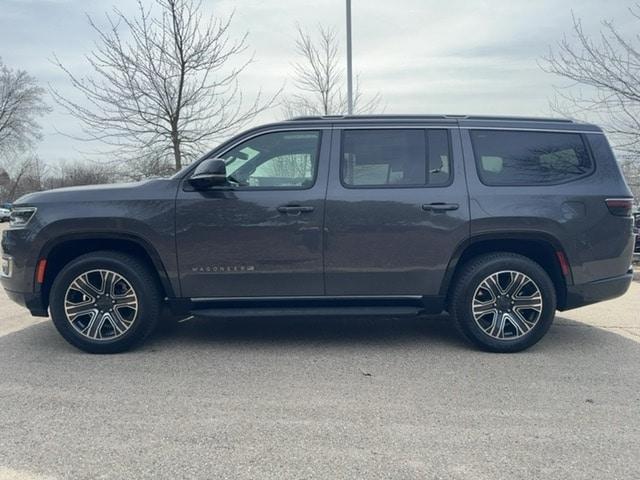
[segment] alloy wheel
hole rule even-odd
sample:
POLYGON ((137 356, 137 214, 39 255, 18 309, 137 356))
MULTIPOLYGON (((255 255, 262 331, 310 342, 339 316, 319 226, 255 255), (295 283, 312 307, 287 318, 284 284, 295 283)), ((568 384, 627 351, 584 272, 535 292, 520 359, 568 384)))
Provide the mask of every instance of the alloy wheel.
POLYGON ((507 270, 494 273, 485 278, 478 286, 473 296, 472 309, 473 317, 476 323, 486 335, 499 340, 511 340, 519 338, 530 332, 536 325, 542 316, 543 302, 541 291, 537 284, 528 276, 522 272, 511 270, 507 270))
POLYGON ((138 315, 139 305, 137 295, 130 282, 123 276, 113 271, 101 269, 88 271, 76 277, 66 291, 64 306, 66 318, 76 331, 85 337, 95 341, 106 341, 115 339, 125 334, 134 323, 138 315))

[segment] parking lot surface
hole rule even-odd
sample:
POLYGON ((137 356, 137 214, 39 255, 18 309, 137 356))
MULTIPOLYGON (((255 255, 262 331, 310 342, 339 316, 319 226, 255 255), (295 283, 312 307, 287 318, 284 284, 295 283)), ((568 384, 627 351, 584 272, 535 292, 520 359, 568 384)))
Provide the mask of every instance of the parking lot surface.
POLYGON ((194 319, 178 325, 174 331, 157 334, 139 350, 107 357, 83 354, 65 343, 49 321, 35 321, 0 292, 0 479, 84 478, 89 479, 179 478, 282 479, 286 478, 447 479, 639 479, 640 463, 640 283, 634 282, 628 294, 620 299, 558 315, 554 326, 539 344, 521 354, 499 355, 476 351, 461 341, 445 316, 410 318, 321 318, 216 320, 194 319))

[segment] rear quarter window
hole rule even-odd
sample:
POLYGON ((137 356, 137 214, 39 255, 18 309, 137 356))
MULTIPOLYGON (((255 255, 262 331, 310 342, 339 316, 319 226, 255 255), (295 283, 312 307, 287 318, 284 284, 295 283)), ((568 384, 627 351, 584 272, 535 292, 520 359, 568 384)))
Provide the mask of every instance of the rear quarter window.
POLYGON ((519 131, 479 130, 471 130, 470 133, 479 177, 484 184, 494 186, 537 185, 549 185, 568 182, 590 174, 595 168, 581 133, 519 131))

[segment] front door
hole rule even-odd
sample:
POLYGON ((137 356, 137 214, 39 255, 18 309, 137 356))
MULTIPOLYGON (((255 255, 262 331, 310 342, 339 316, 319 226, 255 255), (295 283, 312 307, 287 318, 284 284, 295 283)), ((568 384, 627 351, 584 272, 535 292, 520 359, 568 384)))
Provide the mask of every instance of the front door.
POLYGON ((253 135, 236 143, 224 152, 215 155, 225 159, 230 186, 195 192, 186 181, 177 196, 176 221, 176 237, 182 296, 194 298, 224 297, 311 296, 324 294, 322 231, 328 167, 328 155, 331 133, 330 129, 274 131, 253 135))
POLYGON ((331 179, 327 196, 325 230, 325 269, 327 295, 406 296, 437 296, 449 261, 455 248, 469 236, 469 213, 467 191, 458 129, 448 126, 423 128, 412 126, 387 128, 369 127, 336 129, 333 136, 331 179))

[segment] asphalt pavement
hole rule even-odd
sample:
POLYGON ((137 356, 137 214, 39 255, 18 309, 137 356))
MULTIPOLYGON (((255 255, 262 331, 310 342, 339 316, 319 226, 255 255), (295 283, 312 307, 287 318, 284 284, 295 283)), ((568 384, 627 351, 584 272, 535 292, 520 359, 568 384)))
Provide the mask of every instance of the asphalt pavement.
POLYGON ((446 316, 411 318, 322 318, 214 320, 194 319, 180 324, 174 331, 159 333, 139 350, 119 355, 98 356, 81 353, 63 341, 49 321, 35 322, 0 293, 0 479, 135 479, 139 478, 282 479, 625 479, 640 477, 640 285, 635 282, 626 297, 559 315, 547 336, 536 346, 520 354, 501 355, 478 352, 461 341, 446 316))

